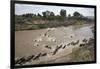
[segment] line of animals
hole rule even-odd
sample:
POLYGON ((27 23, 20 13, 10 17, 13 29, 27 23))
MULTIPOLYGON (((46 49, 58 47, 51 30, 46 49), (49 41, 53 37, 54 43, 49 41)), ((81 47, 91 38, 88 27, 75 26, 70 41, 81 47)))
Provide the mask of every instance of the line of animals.
MULTIPOLYGON (((48 53, 38 53, 40 54, 28 56, 27 58, 23 57, 20 58, 15 60, 15 64, 20 64, 21 65, 27 63, 25 62, 30 62, 32 60, 37 60, 41 57, 47 56, 48 53)), ((82 42, 80 45, 79 42, 79 40, 78 40, 75 42, 71 41, 73 42, 63 45, 64 44, 58 45, 57 45, 55 49, 52 53, 52 55, 55 55, 59 50, 59 49, 63 48, 61 49, 65 49, 67 45, 68 46, 73 45, 74 46, 78 44, 80 46, 78 47, 86 46, 86 45, 89 41, 86 39, 84 39, 82 40, 83 44, 82 42)), ((52 49, 52 47, 51 47, 47 45, 45 46, 44 47, 48 49, 52 49)), ((91 38, 90 37, 90 39, 91 39, 91 38)))
POLYGON ((46 53, 40 53, 35 56, 35 55, 28 56, 27 58, 23 57, 19 58, 20 59, 15 60, 15 64, 20 64, 21 65, 27 63, 25 62, 30 62, 32 60, 36 60, 40 58, 38 57, 46 56, 48 54, 46 53))

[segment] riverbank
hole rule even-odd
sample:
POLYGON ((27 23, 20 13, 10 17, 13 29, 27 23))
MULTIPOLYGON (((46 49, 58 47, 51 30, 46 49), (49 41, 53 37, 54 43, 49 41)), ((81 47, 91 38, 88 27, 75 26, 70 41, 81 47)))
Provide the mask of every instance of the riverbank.
POLYGON ((48 21, 50 20, 33 20, 32 22, 20 23, 22 24, 16 23, 15 26, 15 30, 17 31, 30 30, 36 30, 48 28, 54 28, 55 26, 55 28, 63 26, 66 27, 73 25, 79 25, 90 24, 94 24, 94 21, 84 20, 63 20, 65 21, 52 20, 48 21))

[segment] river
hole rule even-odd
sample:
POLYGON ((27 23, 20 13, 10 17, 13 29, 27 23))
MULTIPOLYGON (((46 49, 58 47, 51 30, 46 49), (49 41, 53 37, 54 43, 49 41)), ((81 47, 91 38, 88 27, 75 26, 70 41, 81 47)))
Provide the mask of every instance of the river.
POLYGON ((35 62, 32 64, 35 64, 37 62, 39 63, 41 61, 48 61, 48 59, 51 60, 55 59, 68 54, 72 52, 72 50, 74 47, 78 47, 80 45, 78 44, 75 46, 69 46, 65 49, 60 49, 57 53, 57 54, 53 56, 51 55, 54 50, 55 50, 56 46, 58 46, 62 44, 64 45, 64 44, 66 45, 71 42, 73 41, 77 41, 77 40, 81 41, 78 43, 82 43, 82 41, 85 37, 88 41, 88 39, 93 37, 94 36, 92 32, 91 27, 94 25, 90 24, 92 25, 84 24, 86 25, 74 25, 66 27, 61 26, 63 27, 51 28, 44 29, 34 30, 18 31, 15 32, 15 57, 24 57, 35 54, 41 53, 45 53, 45 52, 49 54, 46 57, 42 58, 40 58, 40 60, 35 62), (47 45, 49 46, 53 49, 50 49, 50 50, 44 47, 45 46, 47 45))

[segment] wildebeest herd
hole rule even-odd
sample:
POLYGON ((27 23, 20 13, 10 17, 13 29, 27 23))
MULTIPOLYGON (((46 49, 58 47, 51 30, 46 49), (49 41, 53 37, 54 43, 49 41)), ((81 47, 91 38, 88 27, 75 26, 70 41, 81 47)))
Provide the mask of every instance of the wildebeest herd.
MULTIPOLYGON (((92 42, 93 41, 92 38, 88 39, 85 38, 82 40, 82 42, 79 39, 75 41, 72 41, 72 42, 66 44, 66 43, 62 43, 62 44, 57 45, 55 48, 54 51, 53 50, 51 55, 53 56, 53 55, 56 55, 56 53, 61 49, 64 49, 70 46, 75 46, 75 45, 79 45, 79 47, 86 46, 89 44, 90 41, 92 42), (92 41, 91 41, 92 40, 92 41)), ((34 54, 27 57, 20 57, 20 58, 15 58, 15 63, 16 65, 22 65, 28 62, 34 61, 34 60, 39 60, 41 57, 46 57, 49 53, 45 52, 45 53, 41 53, 41 52, 37 54, 34 54)), ((49 38, 51 36, 47 35, 48 32, 52 30, 55 30, 55 29, 47 29, 47 32, 42 35, 44 37, 48 37, 49 38)), ((54 48, 54 47, 48 45, 44 45, 44 48, 49 49, 49 50, 52 50, 52 48, 54 48)), ((34 42, 39 42, 39 41, 42 41, 42 39, 39 39, 39 40, 34 40, 34 42)), ((53 39, 52 40, 54 42, 58 41, 56 39, 53 40, 53 39)), ((37 43, 34 46, 39 46, 39 44, 37 43)), ((70 38, 73 38, 73 36, 70 36, 70 38)))

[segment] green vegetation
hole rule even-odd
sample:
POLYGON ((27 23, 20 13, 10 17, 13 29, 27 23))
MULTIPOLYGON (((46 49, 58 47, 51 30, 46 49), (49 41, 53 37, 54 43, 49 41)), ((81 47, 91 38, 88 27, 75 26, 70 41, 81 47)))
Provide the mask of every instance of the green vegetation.
POLYGON ((94 21, 93 19, 89 19, 85 17, 81 14, 78 12, 74 12, 72 17, 69 13, 67 17, 66 10, 62 9, 61 10, 59 13, 61 15, 55 15, 54 12, 50 11, 46 10, 48 11, 41 12, 43 13, 41 14, 38 13, 38 14, 29 13, 21 15, 15 15, 15 29, 16 31, 21 30, 33 30, 38 29, 47 28, 50 27, 48 28, 62 26, 67 26, 77 24, 85 24, 90 23, 94 21))
POLYGON ((71 56, 71 61, 75 62, 88 61, 93 61, 94 59, 94 48, 92 47, 82 47, 80 48, 74 48, 72 53, 71 54, 72 58, 71 56))
POLYGON ((71 57, 71 61, 74 62, 80 62, 84 61, 82 62, 87 61, 93 61, 94 59, 94 55, 95 57, 94 52, 94 39, 90 38, 89 42, 86 44, 86 46, 74 48, 72 51, 71 55, 70 53, 71 57))
POLYGON ((81 17, 82 19, 83 15, 78 12, 74 12, 73 15, 75 17, 81 17))

